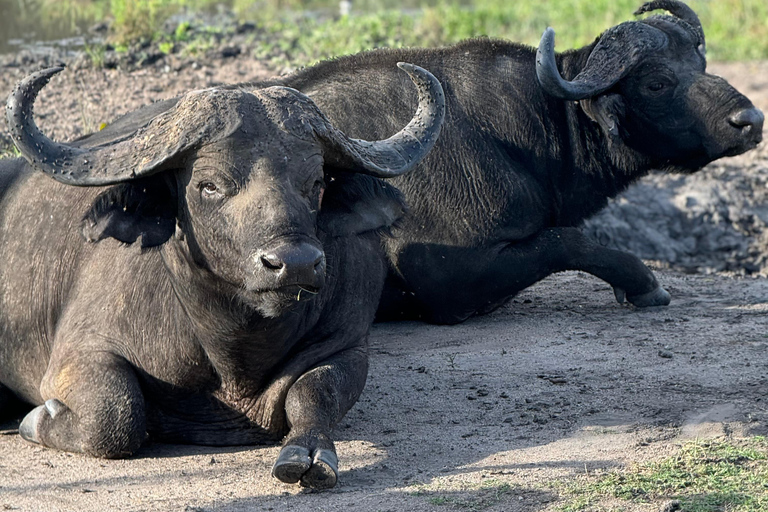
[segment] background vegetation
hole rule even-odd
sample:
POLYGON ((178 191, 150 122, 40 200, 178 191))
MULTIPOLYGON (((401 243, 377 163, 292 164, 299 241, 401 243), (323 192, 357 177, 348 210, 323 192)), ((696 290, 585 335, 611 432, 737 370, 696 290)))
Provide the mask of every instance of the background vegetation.
MULTIPOLYGON (((239 21, 254 23, 257 29, 254 38, 262 43, 256 57, 286 59, 293 63, 307 64, 322 58, 383 46, 434 46, 482 35, 505 38, 536 45, 545 26, 553 26, 557 32, 557 46, 560 50, 587 44, 607 27, 632 18, 632 13, 643 0, 353 0, 353 15, 346 17, 338 17, 338 0, 0 0, 0 9, 3 13, 0 30, 8 38, 27 36, 34 32, 42 38, 59 37, 88 27, 102 20, 111 20, 108 41, 119 46, 126 46, 137 41, 165 41, 188 38, 187 30, 167 32, 163 26, 169 18, 186 14, 231 12, 239 21)), ((711 59, 722 60, 768 59, 768 3, 764 0, 689 0, 689 4, 699 13, 707 34, 711 59)))

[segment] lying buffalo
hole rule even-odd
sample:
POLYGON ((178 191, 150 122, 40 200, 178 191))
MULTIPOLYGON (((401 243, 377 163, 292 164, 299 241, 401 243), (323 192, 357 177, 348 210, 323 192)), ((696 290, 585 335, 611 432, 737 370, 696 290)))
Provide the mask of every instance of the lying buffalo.
POLYGON ((216 445, 264 443, 286 438, 272 472, 278 479, 318 488, 333 487, 337 478, 337 459, 329 431, 360 396, 367 374, 367 335, 387 272, 378 234, 401 216, 405 209, 399 192, 379 179, 404 174, 426 155, 440 131, 444 108, 441 85, 424 69, 400 63, 419 88, 419 110, 403 130, 384 141, 353 140, 337 130, 305 95, 283 86, 254 90, 212 88, 189 93, 138 131, 116 142, 93 147, 92 140, 67 145, 51 141, 37 130, 31 114, 35 96, 58 67, 25 78, 8 100, 8 118, 14 140, 25 158, 0 161, 4 185, 0 194, 0 416, 16 400, 38 405, 24 419, 19 430, 23 438, 47 447, 111 458, 135 453, 147 435, 163 441, 216 445))
MULTIPOLYGON (((284 85, 303 91, 341 128, 357 137, 383 138, 407 121, 416 103, 416 94, 405 90, 404 78, 392 71, 397 60, 413 61, 434 73, 446 90, 446 121, 439 142, 417 171, 392 180, 404 194, 411 211, 384 241, 391 268, 378 314, 379 319, 419 318, 436 323, 455 323, 495 308, 526 287, 555 272, 572 269, 591 273, 612 284, 617 299, 641 306, 667 305, 671 298, 637 256, 599 246, 583 235, 577 227, 633 182, 653 169, 689 173, 720 157, 738 154, 755 147, 762 139, 763 114, 721 78, 706 73, 705 39, 698 16, 685 4, 672 0, 660 0, 643 4, 637 14, 663 9, 672 13, 621 24, 606 31, 592 45, 555 55, 553 30, 547 28, 538 50, 516 43, 487 39, 470 40, 448 48, 374 51, 328 61, 279 79, 250 86, 284 85)), ((171 99, 125 117, 94 138, 119 138, 176 103, 171 99)))
POLYGON ((381 319, 418 318, 440 323, 454 323, 497 307, 515 294, 552 273, 569 269, 587 271, 611 284, 620 303, 625 298, 637 306, 667 305, 670 299, 645 264, 631 254, 605 248, 584 237, 576 226, 605 206, 606 202, 652 169, 689 173, 720 157, 738 154, 755 147, 762 138, 763 114, 723 79, 706 73, 705 38, 697 15, 682 2, 660 0, 643 4, 637 14, 665 8, 669 13, 612 27, 589 46, 555 55, 553 30, 546 29, 538 49, 499 40, 477 39, 446 48, 375 51, 329 61, 269 83, 293 87, 309 95, 338 126, 358 137, 377 138, 393 132, 415 105, 415 94, 403 92, 403 80, 390 70, 397 60, 407 60, 429 69, 442 82, 446 97, 446 121, 440 140, 417 172, 392 180, 404 194, 411 212, 384 243, 392 267, 379 313, 381 319))

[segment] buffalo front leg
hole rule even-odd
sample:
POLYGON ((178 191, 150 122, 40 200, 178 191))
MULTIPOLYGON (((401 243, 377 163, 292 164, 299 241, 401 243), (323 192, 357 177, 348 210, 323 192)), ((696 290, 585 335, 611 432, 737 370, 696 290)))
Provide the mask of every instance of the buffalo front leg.
POLYGON ((467 248, 422 244, 414 244, 402 250, 398 256, 397 269, 403 277, 389 278, 376 319, 416 318, 435 323, 448 324, 458 323, 473 315, 490 311, 521 291, 553 273, 568 270, 580 270, 591 274, 609 283, 614 289, 617 300, 622 303, 625 298, 638 307, 668 305, 670 296, 658 283, 652 272, 635 255, 606 248, 588 239, 577 228, 564 227, 545 229, 533 238, 485 248, 467 248))
POLYGON ((130 455, 138 449, 146 435, 146 422, 143 396, 135 373, 130 365, 121 357, 105 352, 94 352, 67 359, 64 364, 49 367, 41 387, 41 393, 47 400, 27 414, 20 425, 19 433, 26 440, 47 447, 66 451, 84 453, 101 458, 118 458, 130 455))
POLYGON ((300 377, 288 391, 285 407, 290 430, 284 440, 282 449, 272 469, 273 476, 286 483, 300 482, 303 486, 318 489, 326 489, 335 486, 338 478, 338 460, 330 434, 331 430, 359 398, 366 381, 368 365, 367 349, 359 347, 341 352, 315 366, 300 377))

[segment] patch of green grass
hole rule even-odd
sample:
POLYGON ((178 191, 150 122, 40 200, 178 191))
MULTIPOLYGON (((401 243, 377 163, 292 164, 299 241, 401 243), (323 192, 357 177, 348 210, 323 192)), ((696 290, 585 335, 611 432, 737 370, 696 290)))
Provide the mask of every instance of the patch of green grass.
POLYGON ((22 156, 20 152, 12 142, 4 137, 0 136, 0 159, 9 158, 14 158, 22 156))
POLYGON ((99 44, 89 45, 91 44, 85 46, 84 50, 86 54, 89 58, 93 66, 99 68, 103 67, 105 62, 106 50, 104 45, 99 44))
MULTIPOLYGON (((469 3, 443 2, 415 13, 390 10, 372 14, 364 14, 322 21, 312 18, 279 19, 263 23, 266 28, 282 39, 280 49, 290 62, 305 64, 330 57, 378 47, 435 46, 450 44, 471 37, 485 36, 503 38, 536 46, 546 26, 553 26, 557 33, 557 47, 560 51, 588 44, 606 29, 623 21, 635 19, 632 13, 643 3, 638 0, 553 0, 546 2, 495 0, 477 0, 469 3)), ((709 56, 714 60, 768 59, 768 3, 763 0, 692 0, 688 3, 698 12, 708 38, 709 56)))
POLYGON ((748 439, 726 441, 718 440, 689 442, 682 446, 678 454, 662 461, 644 464, 622 471, 613 471, 597 476, 580 476, 577 480, 562 484, 562 494, 567 503, 560 508, 564 512, 574 512, 598 509, 601 501, 610 498, 631 502, 654 502, 674 499, 679 501, 684 512, 718 512, 732 510, 742 512, 768 512, 768 439, 760 436, 748 439))
MULTIPOLYGON (((536 46, 545 27, 552 26, 557 31, 557 50, 584 46, 612 25, 634 18, 632 12, 642 4, 642 0, 549 0, 545 2, 526 0, 355 0, 352 16, 337 17, 338 0, 0 0, 0 6, 10 19, 18 18, 19 30, 28 25, 43 33, 51 33, 46 27, 85 27, 101 19, 112 19, 110 40, 114 44, 126 46, 139 41, 186 41, 191 33, 189 24, 181 24, 174 34, 161 34, 163 23, 171 16, 183 10, 194 12, 211 10, 219 6, 231 9, 243 20, 258 24, 261 43, 255 53, 255 57, 276 59, 296 65, 304 65, 326 58, 378 47, 435 46, 450 44, 471 37, 486 36, 503 38, 536 46)), ((689 5, 698 12, 707 35, 710 58, 714 60, 768 59, 768 3, 764 0, 689 0, 689 5)))

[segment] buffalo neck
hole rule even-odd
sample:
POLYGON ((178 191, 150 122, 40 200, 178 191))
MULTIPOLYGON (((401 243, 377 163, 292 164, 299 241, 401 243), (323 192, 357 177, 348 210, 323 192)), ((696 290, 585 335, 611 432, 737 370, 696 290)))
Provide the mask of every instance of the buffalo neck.
MULTIPOLYGON (((562 165, 558 173, 555 189, 559 195, 560 210, 556 221, 557 225, 577 225, 604 207, 609 199, 615 197, 652 169, 652 162, 640 153, 626 146, 620 139, 612 140, 597 123, 587 116, 579 102, 556 99, 549 97, 548 102, 558 104, 554 107, 566 121, 560 142, 564 148, 562 165)), ((595 43, 586 47, 558 54, 558 66, 564 79, 571 80, 584 68, 595 43)))
POLYGON ((258 313, 253 306, 240 298, 237 287, 233 284, 224 282, 193 260, 185 239, 174 237, 163 246, 161 252, 163 261, 175 293, 179 314, 183 319, 190 336, 201 346, 222 381, 222 387, 231 387, 236 381, 241 386, 261 388, 265 383, 264 378, 268 377, 268 369, 278 366, 281 361, 288 357, 294 347, 290 340, 298 341, 306 327, 303 322, 290 319, 302 319, 309 316, 295 308, 306 308, 308 303, 297 303, 293 311, 277 318, 265 318, 258 313))

